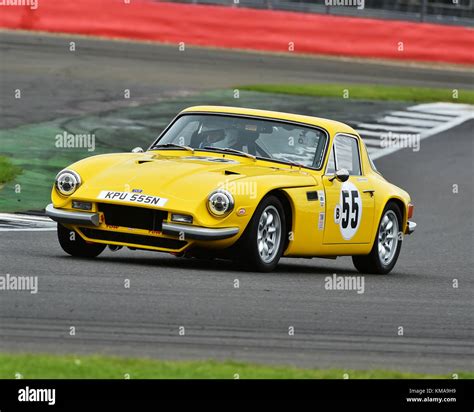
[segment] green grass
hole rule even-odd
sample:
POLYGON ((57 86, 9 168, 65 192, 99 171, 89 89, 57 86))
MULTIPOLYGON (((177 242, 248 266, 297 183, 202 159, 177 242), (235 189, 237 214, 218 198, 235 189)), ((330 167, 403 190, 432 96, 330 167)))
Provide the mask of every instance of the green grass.
POLYGON ((0 156, 0 185, 2 185, 12 180, 21 172, 21 168, 12 164, 10 160, 6 157, 4 156, 0 156))
MULTIPOLYGON (((375 378, 390 379, 423 379, 452 378, 451 374, 442 375, 411 373, 381 370, 361 371, 333 369, 329 370, 301 369, 291 367, 262 365, 243 362, 227 361, 166 361, 151 359, 139 359, 102 356, 49 355, 41 354, 0 354, 0 379, 8 379, 17 378, 19 373, 25 379, 123 379, 127 377, 131 379, 235 379, 237 373, 241 379, 343 379, 346 373, 350 379, 370 379, 375 378)), ((459 378, 474 378, 474 372, 458 372, 459 378)))
POLYGON ((458 90, 458 98, 453 98, 453 89, 443 89, 397 86, 387 86, 356 84, 259 84, 255 85, 237 86, 236 89, 243 90, 260 92, 285 94, 320 97, 334 97, 344 98, 344 94, 347 89, 350 99, 375 100, 387 100, 417 102, 444 102, 467 103, 474 104, 474 91, 468 90, 458 90))

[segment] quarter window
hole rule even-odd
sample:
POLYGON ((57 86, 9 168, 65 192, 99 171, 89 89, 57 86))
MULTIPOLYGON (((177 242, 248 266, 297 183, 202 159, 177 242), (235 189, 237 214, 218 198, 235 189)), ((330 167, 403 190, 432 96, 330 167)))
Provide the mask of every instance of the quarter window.
POLYGON ((334 152, 334 148, 332 148, 330 153, 327 165, 326 174, 334 174, 336 170, 334 152))
POLYGON ((335 139, 334 144, 336 160, 336 166, 337 170, 343 169, 347 169, 350 175, 361 175, 360 160, 359 152, 358 147, 358 143, 356 138, 344 135, 337 135, 335 139))

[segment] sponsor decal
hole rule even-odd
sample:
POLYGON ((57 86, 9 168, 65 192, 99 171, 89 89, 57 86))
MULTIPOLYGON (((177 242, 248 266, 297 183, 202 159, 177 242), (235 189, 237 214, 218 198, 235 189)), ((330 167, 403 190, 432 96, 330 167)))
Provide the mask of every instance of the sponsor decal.
POLYGON ((318 225, 318 230, 323 230, 324 228, 325 214, 324 212, 320 212, 319 214, 318 225))
POLYGON ((325 203, 325 194, 324 190, 320 190, 319 192, 318 190, 318 198, 320 202, 320 206, 323 207, 324 207, 325 203))

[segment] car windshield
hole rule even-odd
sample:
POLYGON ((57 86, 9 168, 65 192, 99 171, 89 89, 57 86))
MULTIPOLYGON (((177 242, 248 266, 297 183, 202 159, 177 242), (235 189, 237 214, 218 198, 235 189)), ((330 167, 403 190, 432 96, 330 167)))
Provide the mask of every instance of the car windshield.
POLYGON ((327 136, 325 132, 316 128, 272 120, 265 120, 227 115, 205 114, 185 114, 178 118, 151 148, 176 149, 177 145, 198 150, 211 151, 226 151, 230 153, 239 155, 238 151, 263 159, 267 159, 319 169, 322 165, 327 136))

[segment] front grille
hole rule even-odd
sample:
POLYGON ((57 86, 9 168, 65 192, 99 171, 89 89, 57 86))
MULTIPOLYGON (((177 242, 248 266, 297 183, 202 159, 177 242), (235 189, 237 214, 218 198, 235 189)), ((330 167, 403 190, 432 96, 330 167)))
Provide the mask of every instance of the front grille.
POLYGON ((86 228, 79 228, 85 236, 91 239, 124 243, 147 246, 170 249, 173 250, 178 250, 184 247, 187 243, 186 241, 143 235, 116 232, 86 228))
POLYGON ((165 211, 151 209, 139 207, 99 203, 98 206, 98 210, 104 213, 105 219, 105 223, 108 225, 157 231, 162 231, 162 221, 167 218, 167 212, 165 211))

